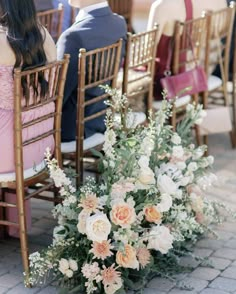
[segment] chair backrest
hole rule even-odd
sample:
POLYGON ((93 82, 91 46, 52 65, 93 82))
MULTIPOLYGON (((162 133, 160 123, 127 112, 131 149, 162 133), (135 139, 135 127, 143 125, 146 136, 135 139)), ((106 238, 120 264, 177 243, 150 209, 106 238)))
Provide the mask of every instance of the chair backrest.
POLYGON ((20 68, 14 70, 14 149, 15 155, 16 177, 18 181, 23 181, 23 168, 23 148, 27 146, 50 136, 54 136, 55 145, 54 156, 58 161, 58 162, 61 167, 61 153, 60 149, 61 139, 61 115, 64 87, 69 60, 69 55, 65 55, 63 60, 54 62, 29 70, 22 71, 20 68), (40 113, 40 111, 43 107, 47 107, 47 113, 36 118, 29 114, 27 121, 23 121, 22 117, 24 113, 36 110, 40 113), (39 136, 34 135, 29 139, 25 141, 23 138, 23 131, 29 128, 37 128, 39 136), (43 79, 48 83, 48 90, 45 95, 41 95, 41 88, 39 83, 43 79), (53 129, 47 129, 41 125, 51 119, 52 121, 53 129), (24 91, 22 87, 22 82, 24 85, 24 91))
POLYGON ((102 85, 108 84, 113 88, 115 88, 119 68, 121 60, 122 39, 111 45, 86 52, 86 49, 80 49, 79 53, 78 68, 78 91, 77 114, 77 125, 76 148, 77 159, 76 160, 76 169, 79 174, 79 178, 81 177, 82 171, 83 146, 84 134, 84 124, 94 119, 105 115, 107 108, 100 110, 99 109, 92 114, 85 117, 85 107, 94 106, 97 102, 109 100, 110 96, 105 91, 101 91, 100 95, 97 96, 86 101, 86 91, 102 85))
POLYGON ((59 3, 58 8, 39 12, 37 14, 39 20, 42 25, 45 26, 53 38, 55 42, 56 42, 60 35, 62 31, 62 26, 64 10, 62 4, 60 4, 59 3))
POLYGON ((142 33, 135 34, 127 33, 126 54, 124 62, 124 67, 122 89, 123 94, 126 93, 128 98, 134 98, 143 93, 144 94, 148 94, 147 108, 148 110, 152 108, 153 90, 153 83, 154 73, 155 59, 157 42, 158 30, 158 26, 153 29, 142 33), (137 86, 137 84, 141 85, 143 82, 147 86, 137 86), (134 91, 129 88, 134 88, 134 91))
MULTIPOLYGON (((188 70, 193 68, 197 65, 200 65, 202 62, 201 58, 206 46, 207 31, 208 25, 207 18, 208 17, 204 16, 199 18, 193 19, 183 22, 176 21, 173 42, 173 47, 172 65, 170 68, 173 74, 177 74, 188 70)), ((167 50, 171 50, 168 47, 167 50)))
POLYGON ((236 39, 235 37, 234 44, 234 50, 233 67, 233 75, 232 79, 233 85, 233 91, 232 95, 234 96, 232 96, 233 104, 233 116, 234 128, 236 132, 236 39))
POLYGON ((207 42, 205 58, 205 69, 208 76, 210 75, 212 71, 218 63, 220 66, 220 70, 222 79, 226 82, 228 81, 229 60, 230 48, 234 20, 235 14, 235 3, 231 2, 229 7, 213 12, 209 12, 208 15, 209 25, 207 37, 207 42))
POLYGON ((108 2, 113 12, 123 16, 125 19, 127 24, 127 28, 129 32, 132 32, 132 14, 133 0, 108 0, 108 2))

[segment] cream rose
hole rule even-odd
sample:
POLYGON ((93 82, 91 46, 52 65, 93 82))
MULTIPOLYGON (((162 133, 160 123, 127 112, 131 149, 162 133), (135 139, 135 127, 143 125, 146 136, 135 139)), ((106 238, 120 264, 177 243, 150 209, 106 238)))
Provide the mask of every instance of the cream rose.
POLYGON ((117 264, 125 268, 139 269, 139 264, 136 256, 136 252, 135 248, 128 244, 126 244, 125 247, 124 252, 118 251, 116 255, 116 260, 117 264))
POLYGON ((67 273, 66 272, 69 268, 69 264, 68 260, 67 260, 63 258, 61 260, 60 258, 59 265, 59 271, 63 274, 67 273))
POLYGON ((109 234, 111 230, 111 224, 109 220, 105 214, 101 213, 98 213, 94 215, 87 218, 86 223, 86 233, 89 240, 94 241, 101 242, 105 240, 107 240, 109 234))
POLYGON ((76 260, 70 259, 69 260, 69 266, 72 271, 77 271, 78 269, 78 265, 76 260))
POLYGON ((168 176, 164 174, 165 175, 160 175, 158 176, 157 185, 160 190, 161 193, 165 193, 170 195, 174 195, 177 191, 178 187, 176 183, 168 176))
POLYGON ((78 218, 78 222, 77 227, 78 231, 82 234, 86 234, 86 221, 89 216, 89 214, 84 210, 82 210, 79 215, 78 218))
POLYGON ((111 211, 110 214, 111 221, 116 225, 118 225, 122 227, 127 227, 131 225, 136 219, 136 215, 134 207, 127 203, 123 202, 119 203, 118 203, 113 206, 111 211))
POLYGON ((150 230, 148 238, 148 244, 147 248, 150 249, 154 249, 159 251, 163 254, 165 254, 172 248, 172 244, 174 239, 170 232, 168 228, 164 226, 155 226, 150 230))
POLYGON ((144 168, 142 168, 139 173, 138 177, 138 181, 142 184, 144 185, 148 185, 155 184, 155 176, 152 170, 148 167, 144 168))

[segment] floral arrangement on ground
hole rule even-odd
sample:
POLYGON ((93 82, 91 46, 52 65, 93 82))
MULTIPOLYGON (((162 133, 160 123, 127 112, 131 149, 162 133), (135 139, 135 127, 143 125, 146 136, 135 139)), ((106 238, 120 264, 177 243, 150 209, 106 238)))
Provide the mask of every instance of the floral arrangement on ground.
POLYGON ((170 276, 181 268, 178 264, 179 256, 185 253, 189 243, 194 243, 204 233, 210 230, 210 224, 222 220, 217 210, 221 205, 205 197, 205 190, 217 179, 211 171, 213 156, 204 157, 206 146, 195 147, 191 142, 192 126, 200 123, 205 113, 200 105, 188 105, 186 116, 178 125, 176 132, 165 122, 171 117, 171 104, 164 99, 160 110, 154 115, 150 113, 148 124, 136 127, 135 114, 127 109, 127 99, 116 91, 106 87, 105 90, 112 95, 112 101, 109 105, 114 111, 107 110, 105 140, 102 153, 95 152, 100 158, 101 181, 97 184, 93 178, 88 178, 83 186, 76 190, 70 178, 58 166, 56 161, 50 158, 50 151, 46 152, 46 159, 50 174, 63 199, 53 210, 54 217, 58 219, 58 226, 54 228, 52 245, 43 251, 30 254, 30 278, 25 282, 32 284, 43 283, 50 278, 58 282, 60 289, 66 289, 64 293, 92 293, 123 294, 129 289, 142 291, 148 281, 155 275, 170 276), (119 120, 112 113, 119 113, 119 120))

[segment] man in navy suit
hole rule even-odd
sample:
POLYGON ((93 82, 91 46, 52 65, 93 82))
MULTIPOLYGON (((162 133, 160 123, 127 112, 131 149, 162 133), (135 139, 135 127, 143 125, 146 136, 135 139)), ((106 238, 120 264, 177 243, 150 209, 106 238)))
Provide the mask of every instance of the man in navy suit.
MULTIPOLYGON (((76 128, 76 106, 77 102, 78 70, 78 54, 80 48, 84 48, 88 51, 110 45, 116 42, 121 38, 126 39, 127 27, 124 18, 112 12, 107 1, 101 0, 69 0, 69 4, 80 9, 79 13, 74 24, 62 34, 57 43, 58 59, 62 58, 64 53, 68 53, 71 55, 64 92, 62 115, 62 141, 67 142, 75 140, 76 128)), ((97 118, 85 124, 85 138, 89 137, 98 132, 104 133, 105 129, 104 118, 97 118)), ((94 113, 94 107, 99 110, 107 108, 106 106, 102 101, 87 107, 85 110, 85 116, 94 113)), ((86 91, 86 99, 98 96, 102 90, 98 87, 86 91)), ((122 54, 124 57, 124 48, 122 54)))

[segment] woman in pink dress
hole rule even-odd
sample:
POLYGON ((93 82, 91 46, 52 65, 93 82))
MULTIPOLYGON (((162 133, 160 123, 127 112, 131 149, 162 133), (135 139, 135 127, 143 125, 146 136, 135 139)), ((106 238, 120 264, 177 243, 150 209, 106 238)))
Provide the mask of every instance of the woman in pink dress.
MULTIPOLYGON (((33 0, 0 0, 0 45, 1 49, 0 56, 0 181, 1 175, 11 173, 15 171, 13 145, 14 147, 13 132, 13 102, 14 98, 13 91, 13 70, 20 66, 24 69, 33 68, 55 60, 56 58, 56 48, 54 42, 46 29, 39 24, 37 20, 35 7, 33 0)), ((46 147, 54 148, 54 144, 53 137, 49 137, 28 146, 24 148, 24 170, 29 169, 43 161, 45 151, 46 147)), ((53 121, 48 119, 47 124, 38 124, 37 129, 32 127, 24 130, 23 138, 25 141, 41 133, 42 128, 51 128, 53 121)), ((48 107, 43 107, 40 110, 28 112, 23 115, 22 120, 25 121, 29 116, 37 118, 48 113, 48 107)), ((40 87, 47 91, 45 83, 42 83, 40 87)), ((13 214, 9 212, 9 217, 12 218, 13 214)), ((8 196, 11 199, 16 197, 8 196)), ((55 107, 53 104, 49 107, 55 107)))
POLYGON ((164 73, 167 68, 167 62, 169 50, 171 46, 172 37, 174 33, 174 29, 176 20, 181 21, 185 21, 193 18, 197 18, 201 16, 202 12, 208 10, 214 11, 222 9, 228 6, 226 0, 183 0, 156 0, 152 5, 150 11, 148 21, 148 29, 153 28, 154 24, 159 24, 159 34, 157 50, 157 58, 154 81, 154 98, 157 100, 162 100, 162 94, 161 96, 162 89, 160 83, 160 79, 164 77, 164 73))

